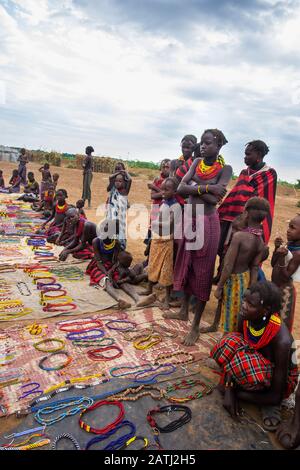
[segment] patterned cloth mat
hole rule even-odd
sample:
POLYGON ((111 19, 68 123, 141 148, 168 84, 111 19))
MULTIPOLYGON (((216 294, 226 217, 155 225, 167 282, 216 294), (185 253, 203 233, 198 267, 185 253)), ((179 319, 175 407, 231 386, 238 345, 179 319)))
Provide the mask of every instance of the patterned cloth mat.
MULTIPOLYGON (((94 361, 88 357, 87 350, 92 348, 74 346, 72 342, 66 338, 66 332, 61 331, 58 327, 58 322, 41 323, 42 331, 40 335, 35 336, 31 335, 27 327, 9 327, 4 330, 0 330, 1 357, 11 362, 0 367, 0 388, 6 374, 17 377, 17 383, 6 385, 0 389, 5 394, 1 402, 7 409, 8 414, 11 414, 27 405, 36 396, 32 395, 24 399, 20 399, 23 393, 30 388, 21 389, 21 387, 33 382, 39 383, 42 392, 56 384, 69 379, 98 374, 104 374, 108 379, 112 377, 111 368, 120 368, 112 375, 128 374, 123 376, 127 379, 134 379, 136 373, 144 369, 146 364, 151 363, 155 370, 152 374, 160 374, 155 378, 158 382, 167 378, 167 374, 171 371, 176 372, 175 377, 182 377, 189 374, 188 369, 207 357, 212 347, 220 337, 222 333, 202 334, 194 347, 183 347, 180 342, 190 329, 190 323, 182 322, 175 320, 166 320, 162 318, 162 311, 158 308, 147 308, 142 310, 123 312, 105 313, 82 318, 79 320, 96 319, 101 320, 105 338, 112 338, 115 345, 121 349, 122 355, 116 359, 105 361, 94 361), (56 371, 43 371, 38 364, 41 359, 49 354, 35 349, 33 345, 39 341, 47 338, 56 338, 65 341, 64 351, 68 352, 73 361, 66 368, 56 371), (144 351, 136 349, 133 345, 133 341, 129 341, 124 338, 124 333, 115 329, 109 329, 108 321, 125 319, 137 323, 131 324, 134 334, 139 330, 153 326, 162 339, 160 343, 144 351), (189 357, 194 363, 171 366, 166 366, 156 369, 159 365, 153 365, 158 355, 168 355, 181 351, 193 354, 189 357), (128 366, 137 368, 138 370, 131 371, 128 366), (166 337, 170 334, 177 337, 166 337)), ((180 354, 172 358, 168 357, 159 361, 160 365, 186 360, 187 356, 180 354)), ((54 356, 47 361, 47 366, 64 362, 65 356, 60 357, 54 356)), ((112 328, 128 328, 129 324, 123 323, 111 323, 112 328)), ((106 356, 115 355, 115 351, 102 351, 106 356)), ((139 375, 139 380, 143 378, 149 378, 149 374, 139 375)), ((57 343, 50 343, 50 347, 58 347, 57 343)), ((86 334, 100 334, 94 331, 86 334)), ((46 342, 45 349, 50 348, 46 342)))
POLYGON ((41 305, 41 293, 28 274, 19 269, 14 272, 0 273, 0 286, 2 281, 8 285, 11 292, 8 298, 13 299, 21 300, 23 305, 26 310, 26 314, 22 316, 14 315, 2 310, 0 312, 0 321, 23 321, 31 319, 37 320, 45 318, 55 317, 59 315, 80 315, 86 313, 91 313, 110 308, 116 305, 116 301, 103 290, 94 288, 89 285, 89 277, 85 275, 85 266, 81 265, 72 268, 78 277, 78 280, 68 281, 66 271, 67 267, 61 263, 56 263, 50 270, 67 294, 72 300, 76 306, 76 309, 65 312, 61 311, 53 312, 43 311, 43 305, 41 305))

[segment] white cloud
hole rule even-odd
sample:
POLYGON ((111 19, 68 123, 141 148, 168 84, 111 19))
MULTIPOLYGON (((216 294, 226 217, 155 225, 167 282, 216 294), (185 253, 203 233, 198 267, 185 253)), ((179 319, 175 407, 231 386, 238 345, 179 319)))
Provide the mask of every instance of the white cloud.
MULTIPOLYGON (((177 156, 179 151, 179 143, 184 133, 195 133, 198 137, 205 127, 223 127, 230 143, 224 150, 237 172, 244 165, 241 157, 244 143, 253 138, 265 138, 277 158, 278 133, 298 126, 299 65, 295 63, 287 64, 276 63, 276 56, 283 60, 284 52, 292 53, 299 42, 296 24, 300 14, 300 9, 290 18, 278 17, 263 31, 253 30, 251 37, 262 49, 246 50, 244 43, 248 33, 239 28, 231 29, 221 19, 216 25, 194 22, 189 18, 189 36, 181 36, 171 30, 160 32, 143 29, 136 22, 112 23, 107 21, 100 7, 98 16, 93 17, 83 8, 69 0, 6 0, 0 8, 0 62, 1 80, 5 83, 6 93, 5 116, 1 122, 6 133, 1 143, 20 144, 35 148, 39 146, 77 152, 82 151, 88 141, 102 154, 122 154, 156 161, 165 156, 177 156)), ((285 179, 295 176, 280 168, 285 179)))

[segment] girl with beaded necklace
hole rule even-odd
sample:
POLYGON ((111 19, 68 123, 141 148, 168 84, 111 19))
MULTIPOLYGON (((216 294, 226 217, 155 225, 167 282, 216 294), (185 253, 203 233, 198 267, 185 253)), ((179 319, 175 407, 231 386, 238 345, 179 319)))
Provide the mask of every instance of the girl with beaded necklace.
POLYGON ((48 219, 42 224, 41 229, 43 231, 48 223, 52 221, 47 231, 46 230, 47 241, 54 244, 60 235, 66 215, 66 213, 69 207, 66 201, 68 195, 66 189, 61 189, 56 192, 56 204, 52 211, 52 213, 48 219))
POLYGON ((291 394, 297 386, 299 372, 295 358, 292 336, 278 314, 281 302, 281 293, 276 285, 268 281, 263 283, 259 282, 253 285, 246 291, 242 305, 238 326, 238 332, 226 334, 214 347, 211 352, 211 357, 215 360, 222 370, 219 388, 224 395, 223 405, 233 418, 239 414, 238 401, 241 400, 262 406, 264 428, 273 432, 280 424, 280 405, 283 399, 291 394))
POLYGON ((178 240, 178 247, 174 271, 174 291, 184 291, 185 296, 179 313, 165 313, 163 317, 187 321, 191 296, 195 296, 197 300, 194 318, 191 331, 183 341, 186 346, 194 345, 200 334, 199 326, 202 315, 211 292, 215 264, 220 234, 220 224, 216 206, 225 195, 227 186, 232 176, 232 167, 225 164, 224 160, 219 154, 222 147, 228 142, 223 133, 217 129, 208 129, 202 135, 200 145, 201 158, 195 159, 189 170, 182 180, 176 192, 183 197, 189 197, 188 203, 184 207, 192 210, 185 212, 185 228, 183 238, 178 240), (203 228, 203 241, 201 249, 195 242, 195 238, 190 240, 188 232, 195 234, 203 228))

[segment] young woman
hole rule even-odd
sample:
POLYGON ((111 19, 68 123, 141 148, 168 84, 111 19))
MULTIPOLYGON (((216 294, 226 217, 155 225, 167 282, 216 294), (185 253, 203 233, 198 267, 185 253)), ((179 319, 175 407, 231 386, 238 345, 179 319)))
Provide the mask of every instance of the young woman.
POLYGON ((182 180, 177 191, 182 197, 189 197, 188 209, 192 209, 190 214, 185 210, 185 222, 183 238, 179 240, 174 272, 174 291, 184 291, 185 295, 181 309, 178 314, 166 313, 164 318, 174 318, 187 321, 191 295, 197 298, 196 310, 191 331, 183 341, 185 345, 194 345, 199 336, 199 323, 206 304, 210 297, 216 256, 219 242, 220 228, 219 219, 216 209, 216 204, 226 195, 226 187, 232 177, 232 167, 225 164, 224 160, 219 154, 220 150, 227 142, 223 133, 216 129, 208 129, 202 135, 200 144, 201 158, 195 160, 187 173, 182 180), (201 249, 195 242, 193 247, 188 233, 201 233, 202 227, 204 238, 201 249))
POLYGON ((242 306, 237 333, 228 333, 215 345, 211 352, 211 356, 223 370, 219 389, 224 392, 224 408, 234 417, 239 413, 237 401, 241 400, 262 406, 264 426, 268 431, 274 431, 280 423, 280 411, 278 407, 283 399, 293 393, 298 381, 298 365, 293 363, 293 351, 292 347, 293 339, 284 323, 278 314, 281 303, 281 297, 280 290, 272 283, 267 281, 263 283, 259 282, 250 287, 245 294, 242 306))
POLYGON ((67 210, 68 211, 69 207, 66 201, 67 197, 68 197, 66 189, 61 189, 56 192, 56 204, 52 211, 52 213, 48 219, 41 225, 41 230, 44 230, 49 222, 52 221, 47 231, 46 230, 47 241, 50 243, 56 243, 56 242, 60 235, 64 222, 66 215, 67 210))
POLYGON ((82 197, 83 201, 88 200, 88 206, 90 209, 91 205, 91 186, 93 175, 92 170, 93 172, 93 159, 92 154, 94 151, 93 147, 89 146, 85 149, 86 155, 82 165, 83 167, 83 188, 82 197))

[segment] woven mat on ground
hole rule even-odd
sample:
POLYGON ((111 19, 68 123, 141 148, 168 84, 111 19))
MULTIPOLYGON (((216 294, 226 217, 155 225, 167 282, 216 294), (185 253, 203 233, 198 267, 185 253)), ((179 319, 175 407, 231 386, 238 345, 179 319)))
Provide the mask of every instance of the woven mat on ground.
POLYGON ((98 289, 89 286, 89 277, 85 275, 85 266, 81 265, 71 268, 76 270, 77 273, 81 273, 82 280, 74 281, 68 281, 66 280, 57 273, 61 271, 61 276, 66 272, 66 266, 61 263, 57 263, 52 269, 53 275, 62 286, 62 289, 66 290, 68 295, 76 305, 76 309, 65 312, 63 312, 64 308, 55 312, 44 312, 40 300, 41 293, 28 275, 19 269, 14 272, 0 273, 0 281, 3 280, 9 285, 11 290, 10 299, 21 300, 25 309, 29 309, 29 313, 23 316, 18 317, 13 315, 9 317, 6 312, 0 311, 0 321, 22 321, 30 319, 38 320, 45 318, 55 317, 59 315, 78 315, 86 313, 91 313, 107 309, 116 305, 116 301, 109 296, 104 290, 98 289), (20 285, 22 291, 25 295, 21 295, 18 285, 20 285), (26 295, 29 291, 31 295, 26 295), (23 285, 26 284, 27 288, 23 285))
MULTIPOLYGON (((8 410, 8 415, 22 408, 35 397, 33 396, 20 400, 22 393, 21 386, 31 382, 38 382, 43 391, 52 386, 65 380, 99 373, 103 373, 111 379, 110 369, 119 367, 117 375, 124 372, 128 374, 127 366, 143 369, 143 365, 155 362, 155 358, 160 354, 167 354, 181 351, 193 353, 195 364, 175 365, 176 374, 171 377, 182 377, 187 374, 190 367, 197 367, 197 362, 207 358, 212 347, 222 333, 215 333, 202 335, 194 347, 183 347, 180 342, 182 338, 190 329, 190 324, 174 320, 164 320, 160 308, 147 308, 133 312, 103 312, 99 315, 90 316, 87 318, 100 319, 103 324, 104 338, 113 338, 114 344, 122 349, 122 354, 119 358, 107 361, 94 361, 87 356, 87 352, 90 348, 74 346, 72 342, 66 339, 66 333, 58 329, 57 322, 52 321, 47 324, 43 321, 40 325, 48 325, 43 330, 44 337, 31 335, 26 327, 9 327, 4 330, 0 330, 1 355, 12 356, 12 362, 0 368, 0 377, 16 370, 16 374, 20 374, 19 383, 3 387, 1 391, 5 394, 2 402, 8 410), (134 331, 148 327, 156 323, 178 334, 175 338, 166 338, 166 332, 157 326, 155 331, 161 331, 162 342, 145 351, 137 350, 133 345, 133 341, 125 341, 123 332, 113 329, 109 329, 106 325, 108 321, 125 318, 137 324, 134 331), (68 352, 73 359, 69 366, 59 371, 45 371, 40 369, 38 365, 40 359, 50 354, 35 349, 33 344, 44 338, 57 338, 66 341, 64 350, 68 352)), ((167 372, 172 370, 169 365, 154 372, 155 373, 162 372, 156 379, 158 381, 167 379, 167 372)), ((159 364, 166 364, 178 360, 183 360, 187 357, 182 355, 161 360, 159 364)), ((59 361, 64 361, 64 357, 55 356, 50 360, 57 365, 59 361)), ((111 325, 115 328, 129 327, 124 323, 116 323, 111 325)), ((125 375, 125 379, 134 379, 136 371, 130 375, 125 375)), ((115 351, 105 351, 105 356, 115 355, 115 351)), ((145 378, 150 378, 146 373, 145 378)), ((49 367, 49 359, 46 366, 49 367)), ((94 332, 87 334, 98 334, 94 332)), ((57 346, 56 342, 53 346, 57 346)))

